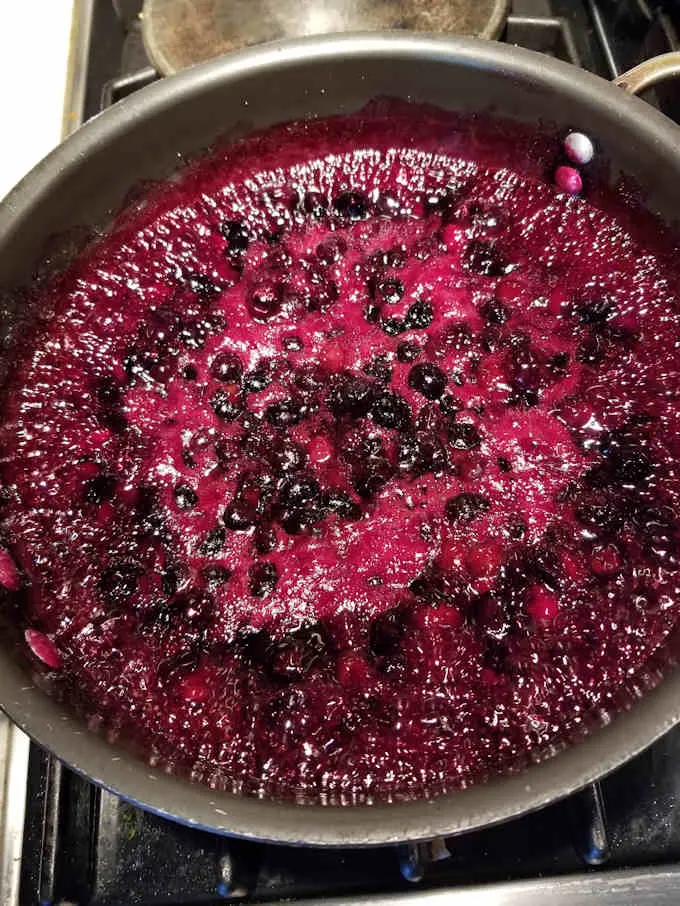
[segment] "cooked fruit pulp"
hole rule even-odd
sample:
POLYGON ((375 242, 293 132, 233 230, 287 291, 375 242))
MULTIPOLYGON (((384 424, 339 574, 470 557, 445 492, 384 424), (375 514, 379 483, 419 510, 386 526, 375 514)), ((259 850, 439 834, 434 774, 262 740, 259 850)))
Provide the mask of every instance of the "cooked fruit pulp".
POLYGON ((562 195, 540 177, 546 150, 518 132, 406 105, 346 117, 279 127, 194 163, 179 180, 147 191, 119 217, 113 228, 38 294, 35 326, 19 344, 2 402, 2 535, 20 570, 23 588, 6 592, 33 638, 48 644, 53 684, 97 725, 136 744, 153 762, 221 788, 283 798, 345 803, 434 795, 519 766, 601 722, 653 681, 648 667, 677 621, 678 391, 678 285, 651 222, 635 227, 625 211, 562 195))

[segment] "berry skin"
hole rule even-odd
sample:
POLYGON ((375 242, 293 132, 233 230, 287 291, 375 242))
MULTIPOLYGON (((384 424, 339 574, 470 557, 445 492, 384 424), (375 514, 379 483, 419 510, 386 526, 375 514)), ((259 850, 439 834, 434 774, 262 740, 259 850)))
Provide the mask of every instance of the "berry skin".
POLYGON ((29 628, 25 630, 24 636, 27 645, 33 654, 48 667, 52 669, 59 669, 62 664, 61 656, 54 642, 45 634, 34 629, 29 628))

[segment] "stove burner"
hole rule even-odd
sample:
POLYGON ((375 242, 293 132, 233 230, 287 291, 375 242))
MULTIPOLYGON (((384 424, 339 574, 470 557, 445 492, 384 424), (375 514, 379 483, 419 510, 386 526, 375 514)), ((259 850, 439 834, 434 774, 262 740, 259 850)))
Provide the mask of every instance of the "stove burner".
POLYGON ((415 0, 183 0, 145 0, 142 20, 142 29, 145 46, 151 60, 161 74, 169 74, 223 53, 273 40, 351 31, 370 31, 393 29, 477 36, 487 38, 497 38, 505 22, 508 0, 430 0, 426 3, 415 0))

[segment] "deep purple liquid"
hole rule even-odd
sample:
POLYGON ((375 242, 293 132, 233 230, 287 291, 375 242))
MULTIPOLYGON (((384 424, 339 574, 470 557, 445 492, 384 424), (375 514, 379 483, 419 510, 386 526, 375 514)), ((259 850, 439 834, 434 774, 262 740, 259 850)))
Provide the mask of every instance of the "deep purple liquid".
POLYGON ((50 637, 62 662, 55 682, 95 723, 139 745, 153 761, 221 788, 332 803, 408 798, 469 784, 543 754, 619 708, 638 691, 648 662, 677 621, 678 391, 678 302, 651 227, 629 232, 624 219, 562 195, 541 178, 544 152, 521 137, 465 126, 443 114, 400 106, 383 113, 279 128, 198 163, 180 180, 150 194, 42 296, 43 327, 25 340, 4 398, 1 434, 4 538, 21 570, 24 624, 50 637))

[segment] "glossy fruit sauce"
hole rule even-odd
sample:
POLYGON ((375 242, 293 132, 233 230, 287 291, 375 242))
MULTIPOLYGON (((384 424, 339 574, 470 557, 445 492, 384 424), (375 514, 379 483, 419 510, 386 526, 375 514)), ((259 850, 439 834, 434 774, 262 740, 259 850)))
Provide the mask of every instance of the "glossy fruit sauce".
POLYGON ((536 140, 516 129, 397 104, 346 117, 277 127, 193 163, 177 180, 144 191, 103 235, 36 295, 33 326, 17 344, 1 408, 2 539, 0 577, 35 671, 111 737, 128 739, 154 763, 223 789, 304 801, 351 803, 435 795, 539 758, 624 706, 650 682, 648 666, 678 620, 677 510, 680 497, 678 288, 656 225, 587 185, 581 198, 558 193, 549 176, 559 158, 560 135, 536 140))

